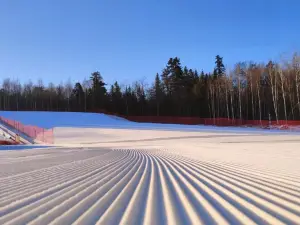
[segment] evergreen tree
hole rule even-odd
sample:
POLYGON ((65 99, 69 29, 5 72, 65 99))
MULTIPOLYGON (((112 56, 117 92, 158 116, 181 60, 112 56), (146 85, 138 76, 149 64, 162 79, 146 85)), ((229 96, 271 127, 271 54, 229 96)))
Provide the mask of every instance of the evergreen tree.
POLYGON ((163 89, 159 74, 157 73, 155 77, 155 81, 153 86, 151 90, 150 91, 150 99, 155 102, 156 108, 156 115, 159 116, 160 114, 160 106, 162 102, 164 93, 163 90, 163 89))
POLYGON ((92 82, 92 86, 91 93, 90 93, 92 97, 92 109, 96 110, 100 110, 104 108, 107 102, 106 103, 107 98, 106 97, 107 91, 105 87, 105 84, 101 75, 100 72, 97 71, 92 73, 90 78, 92 82))
POLYGON ((161 76, 164 83, 164 86, 166 91, 169 95, 177 89, 181 84, 181 82, 183 78, 183 73, 180 61, 180 59, 176 57, 173 59, 174 58, 170 58, 165 69, 163 71, 161 76))
POLYGON ((130 86, 128 86, 125 88, 125 92, 123 94, 123 98, 125 102, 126 110, 125 115, 129 116, 130 115, 136 115, 137 110, 137 106, 138 102, 136 96, 134 92, 130 86))
POLYGON ((225 75, 225 67, 223 63, 223 58, 218 55, 216 57, 214 72, 214 77, 219 77, 225 75))
POLYGON ((115 81, 114 85, 111 85, 110 94, 110 104, 113 112, 120 113, 122 113, 123 106, 122 95, 121 89, 117 81, 116 83, 115 81))
POLYGON ((82 86, 79 82, 77 82, 74 87, 72 93, 72 99, 74 99, 75 104, 73 104, 73 109, 75 109, 77 111, 83 111, 84 109, 84 92, 82 86))

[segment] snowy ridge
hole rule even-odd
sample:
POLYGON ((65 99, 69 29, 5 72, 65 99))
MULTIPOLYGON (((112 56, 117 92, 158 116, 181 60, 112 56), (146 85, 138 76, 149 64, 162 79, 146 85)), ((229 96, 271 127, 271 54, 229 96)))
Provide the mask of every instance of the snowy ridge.
POLYGON ((88 148, 84 149, 75 148, 71 149, 53 149, 6 153, 0 154, 0 224, 80 224, 241 224, 298 224, 300 220, 300 177, 253 168, 243 165, 195 160, 165 151, 161 149, 122 149, 110 150, 103 148, 88 148), (19 164, 22 168, 15 166, 19 164))

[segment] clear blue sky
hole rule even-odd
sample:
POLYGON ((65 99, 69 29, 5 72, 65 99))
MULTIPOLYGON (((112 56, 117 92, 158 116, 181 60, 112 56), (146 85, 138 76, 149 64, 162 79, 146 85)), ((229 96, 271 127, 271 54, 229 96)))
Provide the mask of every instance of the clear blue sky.
POLYGON ((300 5, 300 0, 255 0, 249 1, 233 0, 104 0, 0 0, 0 78, 6 77, 17 78, 22 82, 30 79, 34 81, 41 77, 46 84, 50 81, 57 83, 65 81, 69 78, 74 82, 81 81, 95 70, 99 70, 108 83, 118 80, 122 83, 130 83, 145 76, 150 83, 157 72, 160 72, 170 57, 180 56, 183 65, 200 70, 212 71, 214 66, 214 57, 218 54, 224 57, 224 62, 228 67, 239 61, 249 60, 264 61, 278 57, 283 53, 291 53, 300 49, 300 31, 299 27, 300 17, 299 9, 300 5))

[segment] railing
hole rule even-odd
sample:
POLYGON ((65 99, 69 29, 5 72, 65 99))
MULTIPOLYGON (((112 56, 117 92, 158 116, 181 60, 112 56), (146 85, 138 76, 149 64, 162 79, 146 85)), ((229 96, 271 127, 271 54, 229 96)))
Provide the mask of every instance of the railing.
POLYGON ((35 141, 43 142, 44 143, 53 144, 54 142, 54 138, 53 129, 46 129, 35 126, 29 125, 25 125, 17 121, 9 119, 2 117, 0 117, 0 121, 6 125, 11 127, 15 129, 19 132, 22 133, 31 138, 35 141))

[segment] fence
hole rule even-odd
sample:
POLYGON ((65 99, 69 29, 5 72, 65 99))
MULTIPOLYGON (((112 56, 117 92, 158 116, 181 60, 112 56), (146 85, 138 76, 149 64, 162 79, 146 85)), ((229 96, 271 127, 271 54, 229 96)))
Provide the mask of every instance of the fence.
POLYGON ((44 143, 53 144, 54 142, 54 138, 53 129, 46 129, 35 126, 29 125, 25 125, 17 121, 9 119, 2 117, 0 117, 0 121, 1 121, 6 125, 11 127, 15 129, 19 132, 22 133, 36 141, 39 141, 44 143))
POLYGON ((260 120, 246 120, 236 119, 220 118, 217 118, 213 119, 205 119, 205 125, 209 125, 226 126, 270 126, 270 125, 275 126, 300 126, 300 121, 278 120, 279 121, 260 120))
POLYGON ((0 145, 18 145, 18 143, 14 141, 4 140, 0 140, 0 145))
POLYGON ((154 123, 180 124, 191 125, 201 125, 224 126, 237 126, 258 127, 267 128, 290 129, 294 127, 300 126, 300 121, 293 121, 287 120, 289 121, 281 120, 277 121, 259 120, 243 120, 239 119, 217 118, 207 118, 185 117, 175 117, 155 116, 126 116, 125 118, 131 121, 139 122, 154 123))

